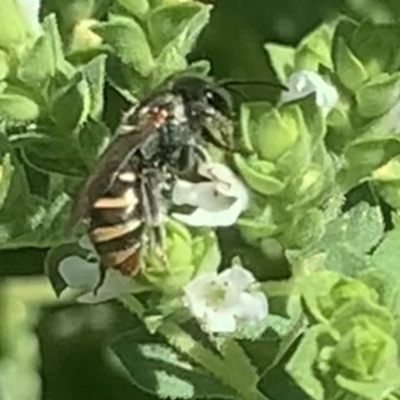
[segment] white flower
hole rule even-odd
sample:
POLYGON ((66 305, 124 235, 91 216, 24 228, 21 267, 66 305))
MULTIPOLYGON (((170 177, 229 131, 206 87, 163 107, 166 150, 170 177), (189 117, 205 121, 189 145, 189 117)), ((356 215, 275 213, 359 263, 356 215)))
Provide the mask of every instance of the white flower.
POLYGON ((234 332, 239 321, 250 323, 258 322, 266 317, 268 312, 268 305, 267 300, 263 293, 259 292, 248 292, 249 286, 255 282, 253 275, 247 270, 237 265, 218 274, 215 272, 200 274, 184 288, 185 295, 183 300, 185 305, 189 308, 194 317, 198 319, 202 325, 204 330, 210 332, 234 332))
MULTIPOLYGON (((118 271, 111 269, 107 270, 104 282, 95 295, 94 290, 100 279, 100 270, 98 260, 88 261, 78 256, 74 255, 63 259, 59 266, 59 270, 60 274, 68 286, 68 289, 73 289, 84 293, 77 298, 77 301, 83 303, 96 303, 105 301, 132 292, 132 278, 121 275, 118 271)), ((81 247, 91 250, 92 246, 85 239, 80 241, 81 247)), ((65 290, 62 295, 68 294, 68 290, 65 290)))
POLYGON ((280 101, 285 103, 308 96, 312 93, 316 93, 316 103, 322 110, 326 116, 336 104, 339 98, 336 88, 324 81, 322 77, 313 71, 298 71, 290 75, 286 84, 289 90, 282 92, 280 101))
POLYGON ((37 33, 40 31, 40 27, 39 14, 41 0, 17 0, 20 6, 29 22, 32 29, 37 33))
POLYGON ((194 183, 182 180, 178 180, 173 189, 172 200, 176 205, 188 205, 197 207, 193 213, 189 214, 173 213, 172 216, 185 224, 193 226, 229 226, 235 223, 239 216, 247 207, 249 200, 247 191, 244 185, 233 173, 229 168, 222 164, 209 162, 200 165, 198 172, 201 176, 208 178, 208 181, 204 181, 199 183, 194 183))

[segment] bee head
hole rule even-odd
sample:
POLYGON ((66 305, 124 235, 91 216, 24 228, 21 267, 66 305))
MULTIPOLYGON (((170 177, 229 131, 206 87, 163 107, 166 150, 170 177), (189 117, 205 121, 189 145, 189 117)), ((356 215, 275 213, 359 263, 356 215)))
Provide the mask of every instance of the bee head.
POLYGON ((226 89, 207 78, 198 76, 182 76, 174 80, 172 86, 172 91, 182 97, 192 117, 213 116, 218 113, 228 117, 232 116, 233 105, 231 95, 226 89))

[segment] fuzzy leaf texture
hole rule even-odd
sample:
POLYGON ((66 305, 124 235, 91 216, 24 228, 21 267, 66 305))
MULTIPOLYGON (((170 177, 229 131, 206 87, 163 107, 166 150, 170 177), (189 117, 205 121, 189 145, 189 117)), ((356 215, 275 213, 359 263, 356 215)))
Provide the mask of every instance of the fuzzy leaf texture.
POLYGON ((156 335, 148 335, 143 326, 121 336, 111 344, 111 348, 131 377, 134 383, 144 390, 161 398, 183 399, 202 398, 213 398, 234 399, 235 395, 232 391, 213 379, 208 373, 198 366, 194 366, 186 360, 170 346, 166 344, 156 335))

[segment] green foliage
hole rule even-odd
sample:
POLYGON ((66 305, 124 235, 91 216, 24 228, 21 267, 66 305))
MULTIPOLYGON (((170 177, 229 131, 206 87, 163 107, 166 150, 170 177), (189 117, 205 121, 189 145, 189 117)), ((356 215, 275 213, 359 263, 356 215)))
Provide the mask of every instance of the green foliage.
POLYGON ((164 343, 161 337, 155 335, 151 335, 142 327, 125 334, 112 343, 111 347, 129 373, 134 382, 144 390, 159 397, 176 399, 183 398, 235 398, 235 394, 228 388, 223 386, 199 366, 193 366, 189 361, 184 359, 174 348, 164 343))
MULTIPOLYGON (((119 297, 126 309, 142 321, 134 331, 129 322, 113 328, 109 353, 115 369, 152 398, 213 398, 257 400, 300 398, 320 400, 393 400, 400 396, 400 231, 399 218, 400 196, 400 60, 398 43, 400 24, 385 14, 363 22, 344 16, 323 23, 298 41, 297 47, 279 42, 257 44, 261 53, 267 51, 276 78, 289 89, 277 99, 269 94, 240 99, 234 119, 236 129, 231 138, 235 151, 216 154, 241 177, 249 193, 249 204, 234 226, 217 231, 211 228, 188 228, 169 218, 164 227, 165 247, 163 257, 143 249, 144 268, 129 290, 136 294, 119 297), (197 276, 234 263, 250 268, 257 279, 247 296, 261 290, 269 299, 269 315, 252 325, 241 319, 235 332, 207 336, 191 319, 182 297, 184 285, 197 276), (362 190, 363 183, 371 189, 373 205, 362 190), (283 384, 274 382, 274 374, 284 374, 283 384), (274 383, 279 393, 272 396, 274 383), (299 80, 292 82, 294 72, 299 80)), ((92 250, 77 244, 77 236, 65 230, 71 206, 80 185, 110 141, 121 114, 173 74, 183 71, 203 75, 222 70, 212 62, 240 48, 241 43, 232 44, 229 29, 213 31, 217 20, 246 20, 234 5, 224 17, 218 9, 197 1, 161 0, 98 0, 44 1, 41 8, 41 29, 32 25, 16 0, 1 0, 0 5, 0 264, 6 260, 6 251, 36 248, 47 254, 47 273, 58 295, 64 291, 67 281, 59 269, 63 262, 77 255, 87 262, 92 250), (205 42, 214 35, 225 50, 217 55, 196 53, 199 38, 205 42)), ((20 335, 31 336, 31 321, 26 321, 28 306, 0 286, 0 374, 7 384, 0 386, 0 399, 15 390, 15 374, 31 383, 30 395, 34 399, 37 388, 33 356, 19 359, 21 353, 32 354, 35 346, 19 350, 20 335)), ((261 62, 251 66, 225 66, 226 70, 239 71, 248 79, 254 79, 261 62)), ((252 43, 252 31, 237 27, 245 45, 252 43)), ((258 58, 249 52, 249 64, 258 58)))

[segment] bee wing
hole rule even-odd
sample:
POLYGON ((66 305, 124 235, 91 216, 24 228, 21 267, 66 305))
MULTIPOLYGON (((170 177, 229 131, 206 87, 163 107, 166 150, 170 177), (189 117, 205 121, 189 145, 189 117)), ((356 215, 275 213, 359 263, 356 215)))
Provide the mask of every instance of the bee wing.
POLYGON ((146 140, 149 136, 156 133, 156 128, 153 126, 148 126, 143 130, 136 129, 130 133, 118 134, 101 156, 80 192, 77 200, 73 206, 68 227, 71 228, 81 219, 87 217, 91 206, 96 199, 103 195, 113 184, 119 173, 125 168, 139 148, 146 140))

